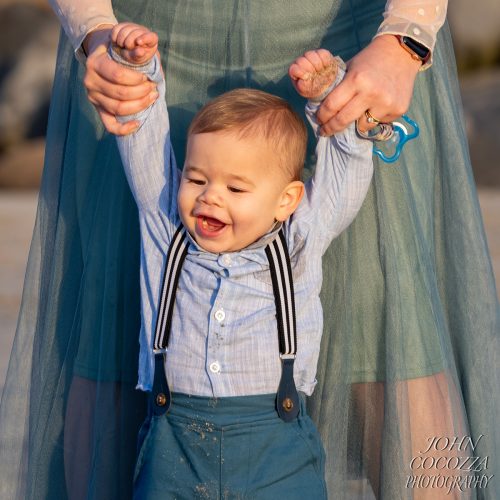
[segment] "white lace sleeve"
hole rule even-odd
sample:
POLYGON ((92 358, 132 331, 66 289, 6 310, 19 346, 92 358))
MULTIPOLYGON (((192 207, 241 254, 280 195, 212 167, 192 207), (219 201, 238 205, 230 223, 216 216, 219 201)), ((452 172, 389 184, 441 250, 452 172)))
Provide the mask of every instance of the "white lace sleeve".
POLYGON ((431 56, 429 60, 421 69, 426 69, 432 64, 432 53, 436 40, 437 33, 445 21, 447 8, 448 0, 387 0, 386 7, 384 14, 384 20, 380 26, 375 36, 387 34, 402 35, 406 35, 422 44, 431 50, 431 56))
POLYGON ((106 24, 116 24, 117 22, 112 10, 111 0, 49 0, 50 5, 59 19, 64 30, 75 50, 77 58, 81 60, 85 58, 81 49, 81 45, 86 35, 91 31, 101 25, 106 24))

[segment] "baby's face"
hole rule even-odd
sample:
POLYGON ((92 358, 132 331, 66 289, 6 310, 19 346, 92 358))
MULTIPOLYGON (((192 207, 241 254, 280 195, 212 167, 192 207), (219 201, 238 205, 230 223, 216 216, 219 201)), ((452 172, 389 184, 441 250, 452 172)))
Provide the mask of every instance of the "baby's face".
POLYGON ((282 191, 288 183, 281 172, 278 164, 279 158, 265 139, 257 137, 239 138, 236 132, 221 131, 191 135, 188 139, 186 159, 178 195, 178 204, 181 220, 191 235, 202 248, 209 252, 216 253, 236 251, 246 247, 268 232, 276 220, 283 220, 282 201, 282 191))

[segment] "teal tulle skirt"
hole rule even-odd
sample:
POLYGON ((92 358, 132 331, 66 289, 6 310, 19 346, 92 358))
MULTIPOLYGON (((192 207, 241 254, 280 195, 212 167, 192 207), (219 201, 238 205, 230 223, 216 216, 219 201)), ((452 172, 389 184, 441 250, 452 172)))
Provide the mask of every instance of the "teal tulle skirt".
MULTIPOLYGON (((326 452, 326 478, 331 499, 500 499, 500 430, 496 419, 500 412, 500 321, 498 301, 470 165, 450 36, 446 25, 439 34, 432 68, 418 76, 409 115, 421 125, 420 138, 408 144, 400 160, 391 166, 375 161, 375 175, 365 203, 352 226, 333 242, 325 257, 322 297, 325 322, 316 390, 308 402, 309 411, 318 426, 326 452)), ((138 215, 119 160, 115 139, 105 132, 82 87, 83 67, 77 63, 66 37, 61 36, 48 131, 45 167, 18 326, 0 409, 0 498, 10 499, 130 499, 138 433, 147 412, 146 395, 135 390, 140 319, 138 215)), ((289 100, 300 113, 305 103, 295 93, 285 73, 291 61, 308 49, 324 47, 348 60, 369 42, 381 21, 385 1, 347 0, 287 1, 121 0, 113 2, 117 19, 143 23, 159 33, 175 152, 182 165, 186 129, 194 114, 206 100, 237 86, 259 87, 289 100)), ((308 162, 313 165, 314 144, 311 138, 308 162)))

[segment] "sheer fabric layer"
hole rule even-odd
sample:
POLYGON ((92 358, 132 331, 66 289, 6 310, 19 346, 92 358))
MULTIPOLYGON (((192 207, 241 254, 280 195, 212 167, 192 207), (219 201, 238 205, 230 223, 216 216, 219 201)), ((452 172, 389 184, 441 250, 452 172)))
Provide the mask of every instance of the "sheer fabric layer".
MULTIPOLYGON (((383 23, 379 26, 378 34, 406 34, 423 44, 432 50, 435 44, 437 33, 445 20, 448 0, 387 0, 383 23)), ((77 3, 66 0, 48 0, 57 15, 79 58, 83 60, 84 56, 80 49, 81 44, 88 33, 97 27, 104 24, 116 24, 116 20, 110 0, 82 0, 77 3)))
MULTIPOLYGON (((316 390, 308 405, 319 427, 327 453, 327 479, 331 498, 356 499, 443 498, 443 488, 433 488, 421 476, 442 476, 447 483, 496 474, 485 487, 452 488, 451 498, 500 498, 498 477, 499 439, 495 418, 499 413, 498 382, 499 323, 498 304, 469 162, 448 29, 438 38, 433 68, 419 76, 409 114, 421 125, 421 138, 409 144, 400 162, 393 166, 379 164, 367 199, 355 223, 332 245, 325 258, 323 296, 325 324, 316 390), (489 458, 486 471, 466 473, 449 465, 443 470, 411 469, 429 455, 428 464, 442 456, 459 458, 465 454, 489 458), (470 436, 477 448, 426 450, 433 439, 470 436)), ((81 85, 83 70, 75 60, 68 38, 61 39, 51 113, 44 176, 18 329, 0 410, 1 498, 130 499, 138 429, 146 412, 144 396, 133 389, 136 380, 139 319, 137 214, 120 165, 114 138, 104 133, 81 85)), ((200 1, 170 2, 123 1, 114 3, 116 18, 144 23, 160 34, 175 150, 182 165, 185 131, 194 113, 207 99, 236 86, 256 86, 290 99, 297 110, 303 107, 285 76, 289 62, 306 49, 323 46, 347 59, 370 41, 382 21, 384 2, 298 2, 282 4, 224 1, 214 6, 200 1)))
POLYGON ((327 446, 327 466, 333 498, 436 499, 448 498, 495 499, 500 493, 495 477, 498 473, 500 442, 495 417, 500 408, 498 395, 500 334, 498 301, 470 168, 463 123, 449 33, 446 26, 436 46, 434 67, 419 76, 409 114, 421 127, 421 134, 394 167, 378 163, 372 189, 361 212, 350 229, 333 242, 330 259, 324 262, 325 273, 333 282, 324 284, 325 328, 317 386, 309 405, 327 446), (346 488, 337 492, 336 477, 347 479, 346 488), (338 460, 339 445, 345 460, 338 460), (358 474, 367 479, 352 481, 358 474), (482 466, 469 468, 473 461, 482 466))
POLYGON ((436 40, 437 33, 445 21, 447 9, 447 0, 388 0, 384 14, 384 20, 378 30, 378 35, 387 34, 393 34, 406 35, 418 41, 433 51, 436 40))

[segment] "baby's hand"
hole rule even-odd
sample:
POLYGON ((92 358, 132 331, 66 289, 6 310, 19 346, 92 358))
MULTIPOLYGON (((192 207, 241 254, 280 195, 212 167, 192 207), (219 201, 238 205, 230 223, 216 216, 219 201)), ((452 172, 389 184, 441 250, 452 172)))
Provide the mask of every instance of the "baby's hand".
POLYGON ((322 95, 334 81, 337 75, 338 64, 336 60, 328 50, 322 49, 308 51, 302 56, 296 59, 291 65, 288 72, 294 87, 299 94, 308 99, 314 99, 322 96, 322 95))
POLYGON ((115 25, 111 34, 111 40, 115 47, 119 49, 119 54, 127 61, 134 64, 143 64, 148 62, 156 54, 158 43, 158 35, 143 26, 126 22, 115 25))

